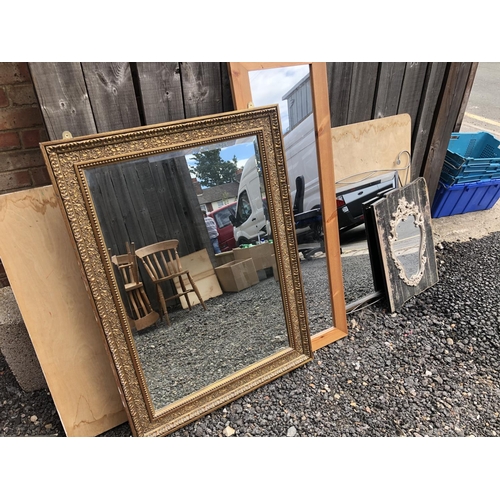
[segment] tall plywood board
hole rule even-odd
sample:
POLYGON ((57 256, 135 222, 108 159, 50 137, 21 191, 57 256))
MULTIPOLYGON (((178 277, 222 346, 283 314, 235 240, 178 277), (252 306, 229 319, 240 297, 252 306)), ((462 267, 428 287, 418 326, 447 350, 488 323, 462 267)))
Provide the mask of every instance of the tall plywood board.
POLYGON ((3 231, 0 240, 0 257, 3 263, 12 289, 67 436, 95 436, 125 422, 127 417, 117 387, 103 337, 98 326, 81 274, 77 259, 52 186, 47 186, 0 196, 0 223, 3 231))
MULTIPOLYGON (((345 182, 355 182, 363 179, 367 176, 373 176, 380 172, 407 167, 409 158, 405 151, 411 154, 411 119, 408 113, 383 118, 356 123, 331 129, 332 143, 334 160, 335 178, 336 183, 340 186, 345 182), (398 165, 398 156, 400 160, 398 165)), ((411 181, 411 172, 408 168, 408 176, 404 170, 399 172, 401 184, 404 185, 411 181)))

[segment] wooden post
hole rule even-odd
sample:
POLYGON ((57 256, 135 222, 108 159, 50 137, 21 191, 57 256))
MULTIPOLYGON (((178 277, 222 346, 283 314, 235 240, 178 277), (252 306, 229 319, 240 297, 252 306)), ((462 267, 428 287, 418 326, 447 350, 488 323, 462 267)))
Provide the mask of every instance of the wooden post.
POLYGON ((423 176, 427 183, 428 188, 430 205, 432 205, 437 188, 449 141, 457 120, 460 110, 471 68, 472 63, 463 63, 455 62, 450 64, 449 70, 446 77, 444 89, 439 107, 426 162, 423 171, 423 176))

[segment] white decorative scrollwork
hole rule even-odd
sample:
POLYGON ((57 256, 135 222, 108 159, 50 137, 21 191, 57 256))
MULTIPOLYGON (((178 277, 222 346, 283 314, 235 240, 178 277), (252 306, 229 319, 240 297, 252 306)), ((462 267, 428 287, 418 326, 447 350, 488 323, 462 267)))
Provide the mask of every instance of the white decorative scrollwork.
POLYGON ((425 269, 425 265, 427 258, 425 254, 426 244, 426 235, 424 229, 424 217, 414 202, 408 202, 403 196, 399 201, 396 211, 392 215, 390 223, 391 231, 390 229, 389 241, 391 252, 391 256, 399 272, 399 276, 408 286, 416 286, 421 280, 425 269), (397 230, 398 226, 410 217, 414 217, 414 225, 419 231, 418 269, 413 275, 407 276, 407 270, 401 261, 396 251, 396 245, 399 240, 397 230))

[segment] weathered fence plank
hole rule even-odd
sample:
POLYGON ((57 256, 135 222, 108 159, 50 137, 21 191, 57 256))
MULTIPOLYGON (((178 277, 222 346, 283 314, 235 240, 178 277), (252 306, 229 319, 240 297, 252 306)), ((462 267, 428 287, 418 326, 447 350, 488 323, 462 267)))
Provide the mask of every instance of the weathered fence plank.
POLYGON ((187 118, 195 117, 219 113, 223 111, 221 74, 220 69, 220 63, 212 63, 208 62, 196 63, 184 62, 180 64, 184 100, 185 116, 187 118))
MULTIPOLYGON (((145 196, 136 171, 149 168, 147 159, 145 159, 140 161, 128 162, 120 169, 120 179, 124 184, 123 186, 126 192, 122 198, 123 202, 123 206, 131 207, 130 217, 134 222, 134 231, 141 231, 143 239, 141 245, 147 245, 158 242, 158 240, 154 225, 152 221, 145 196)), ((138 241, 135 246, 138 248, 138 241)))
POLYGON ((57 63, 38 62, 29 63, 29 67, 50 140, 61 139, 64 131, 69 131, 74 137, 92 134, 97 132, 97 130, 88 96, 81 65, 80 63, 57 62, 57 63))
POLYGON ((429 150, 425 163, 423 174, 428 186, 431 207, 438 184, 448 144, 459 113, 470 71, 472 63, 461 63, 455 62, 450 64, 449 71, 445 80, 445 88, 439 106, 436 122, 430 143, 429 150))
POLYGON ((459 132, 461 128, 462 123, 472 88, 478 66, 478 62, 472 63, 470 72, 466 87, 462 101, 461 107, 455 126, 453 132, 459 132))
POLYGON ((432 128, 433 119, 436 112, 436 108, 443 83, 448 63, 444 62, 434 62, 429 64, 421 101, 419 114, 414 129, 412 144, 412 157, 411 180, 415 180, 421 173, 428 143, 432 128))
POLYGON ((82 66, 85 80, 98 132, 104 132, 141 126, 141 124, 129 62, 83 62, 82 66))
POLYGON ((389 62, 382 62, 380 68, 379 82, 378 83, 373 118, 382 118, 398 114, 398 106, 400 99, 402 85, 405 72, 406 63, 402 62, 391 63, 389 62))
POLYGON ((181 227, 182 237, 179 244, 179 251, 184 255, 206 248, 213 263, 215 263, 215 258, 213 252, 213 248, 210 242, 204 220, 185 159, 178 158, 167 162, 163 162, 164 171, 167 182, 173 192, 177 193, 177 201, 174 206, 178 219, 181 223, 181 227), (184 239, 184 245, 180 244, 184 239))
POLYGON ((144 114, 145 125, 147 125, 184 119, 185 117, 179 62, 144 62, 136 64, 137 68, 137 75, 144 114))
POLYGON ((408 113, 411 117, 412 135, 416 123, 420 104, 421 104, 422 92, 426 74, 427 67, 427 63, 419 62, 415 62, 411 63, 406 63, 406 66, 397 113, 399 114, 408 113))
POLYGON ((379 63, 367 62, 363 62, 354 64, 351 88, 349 99, 348 124, 356 123, 372 119, 372 112, 374 105, 375 94, 377 82, 379 63))
POLYGON ((98 169, 93 169, 87 179, 93 202, 106 245, 111 250, 112 254, 118 254, 125 253, 123 242, 128 241, 129 235, 120 210, 112 184, 104 170, 98 169))
POLYGON ((229 71, 227 63, 220 63, 221 76, 222 92, 222 111, 227 112, 235 110, 232 94, 229 71))
POLYGON ((331 127, 336 127, 346 125, 348 121, 349 99, 354 63, 350 62, 341 62, 341 63, 327 62, 327 68, 328 90, 330 102, 331 127))
MULTIPOLYGON (((167 223, 168 218, 164 212, 164 208, 159 198, 158 191, 159 186, 155 182, 151 171, 152 165, 148 163, 147 168, 145 165, 136 168, 136 172, 139 184, 140 184, 152 224, 156 234, 156 241, 164 241, 172 238, 171 231, 168 226, 167 223)), ((171 193, 168 199, 172 199, 171 193)), ((165 192, 166 188, 162 191, 165 192)))

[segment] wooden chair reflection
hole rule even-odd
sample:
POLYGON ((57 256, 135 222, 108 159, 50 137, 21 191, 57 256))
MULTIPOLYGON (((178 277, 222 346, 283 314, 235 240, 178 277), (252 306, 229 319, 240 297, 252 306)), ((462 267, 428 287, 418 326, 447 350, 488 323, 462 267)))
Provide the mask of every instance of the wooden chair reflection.
POLYGON ((169 281, 175 285, 176 294, 167 297, 167 301, 184 296, 190 311, 192 308, 188 294, 195 293, 204 309, 208 310, 188 270, 183 270, 177 250, 178 244, 178 240, 166 240, 168 241, 159 242, 136 250, 136 254, 142 262, 149 276, 156 287, 157 297, 161 307, 161 313, 165 318, 166 324, 171 325, 167 309, 165 296, 162 286, 169 281), (190 287, 189 289, 186 283, 184 277, 189 281, 190 287))
POLYGON ((129 317, 129 321, 138 331, 152 325, 159 319, 159 314, 153 310, 149 300, 144 289, 143 283, 140 281, 134 244, 126 242, 127 253, 120 255, 111 255, 111 261, 118 269, 122 278, 130 310, 133 317, 129 317))

